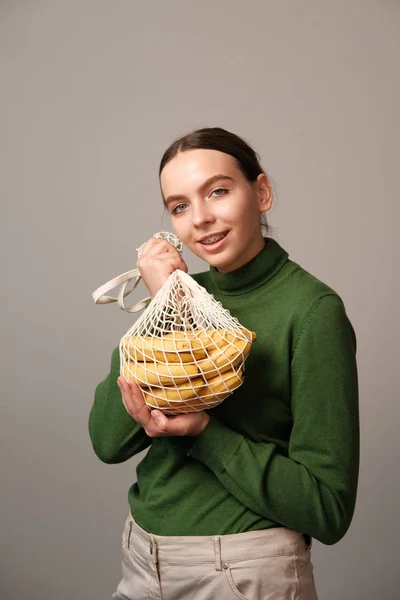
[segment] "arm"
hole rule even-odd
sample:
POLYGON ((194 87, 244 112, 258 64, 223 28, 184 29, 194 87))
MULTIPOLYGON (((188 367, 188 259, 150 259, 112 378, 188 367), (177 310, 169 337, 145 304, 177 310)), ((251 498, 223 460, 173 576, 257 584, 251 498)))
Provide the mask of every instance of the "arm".
POLYGON ((341 301, 337 296, 328 295, 319 299, 310 310, 303 322, 294 348, 291 369, 293 427, 289 443, 288 456, 281 455, 274 443, 258 443, 250 441, 225 426, 213 417, 195 442, 188 454, 209 467, 225 487, 248 508, 276 522, 301 532, 305 532, 326 544, 333 544, 341 539, 349 527, 354 511, 358 479, 359 453, 358 391, 355 355, 355 337, 341 301))
POLYGON ((120 374, 120 367, 119 348, 115 348, 112 354, 110 373, 96 388, 94 403, 90 413, 89 422, 89 431, 94 451, 103 462, 110 463, 118 463, 123 462, 148 447, 151 443, 151 439, 146 434, 144 430, 126 411, 122 401, 121 392, 116 381, 120 374))

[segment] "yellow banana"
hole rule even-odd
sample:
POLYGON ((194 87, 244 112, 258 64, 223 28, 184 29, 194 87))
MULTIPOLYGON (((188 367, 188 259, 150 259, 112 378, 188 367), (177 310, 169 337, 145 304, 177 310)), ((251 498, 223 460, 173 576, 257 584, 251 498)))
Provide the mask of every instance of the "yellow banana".
POLYGON ((189 344, 192 349, 201 349, 206 351, 210 348, 214 348, 225 343, 225 336, 228 330, 220 329, 209 329, 199 330, 193 329, 195 330, 190 330, 174 332, 164 335, 162 339, 167 341, 174 340, 182 340, 189 344))
POLYGON ((202 389, 201 393, 203 400, 211 402, 216 399, 223 400, 232 393, 232 391, 241 385, 243 381, 242 370, 236 371, 232 369, 212 378, 207 381, 207 386, 202 389))
POLYGON ((207 409, 208 407, 212 406, 228 397, 234 390, 242 384, 243 380, 241 369, 237 372, 231 370, 209 380, 208 385, 196 390, 200 397, 191 397, 182 398, 178 401, 172 397, 171 388, 163 388, 162 392, 166 392, 168 395, 160 394, 160 390, 153 391, 157 397, 155 399, 153 395, 144 391, 145 402, 149 408, 159 408, 170 414, 177 414, 207 409))
POLYGON ((218 329, 214 329, 202 330, 197 334, 195 329, 190 335, 195 335, 196 339, 199 339, 208 353, 213 349, 217 347, 221 348, 225 345, 227 341, 241 340, 244 341, 243 335, 249 341, 254 341, 256 338, 256 333, 244 328, 239 328, 242 335, 238 335, 235 330, 230 330, 220 328, 218 329))
POLYGON ((155 386, 171 385, 183 383, 189 379, 199 374, 199 368, 194 364, 181 364, 171 363, 173 364, 150 362, 139 362, 131 361, 125 365, 123 375, 128 381, 133 380, 142 385, 146 386, 157 385, 155 386))
MULTIPOLYGON (((133 337, 126 341, 124 345, 125 349, 134 361, 142 362, 147 360, 165 363, 192 363, 205 357, 206 353, 203 348, 195 347, 188 351, 181 350, 183 347, 190 348, 190 343, 186 340, 174 340, 172 343, 176 343, 178 350, 174 351, 167 350, 167 348, 171 348, 171 340, 169 340, 164 350, 159 349, 162 343, 156 342, 158 347, 152 347, 148 340, 157 338, 147 338, 133 337)), ((161 340, 164 338, 158 338, 161 340)))
POLYGON ((207 379, 211 378, 219 374, 224 372, 244 360, 251 349, 252 343, 243 339, 235 338, 234 342, 230 343, 225 343, 224 347, 215 349, 209 353, 208 358, 197 362, 197 365, 202 375, 207 379))
MULTIPOLYGON (((216 366, 220 369, 226 369, 240 361, 236 356, 240 355, 247 356, 252 344, 256 338, 256 334, 244 328, 240 329, 244 337, 239 336, 231 330, 219 329, 192 330, 171 332, 161 337, 147 336, 133 336, 125 341, 124 348, 133 360, 137 362, 155 362, 180 364, 185 363, 197 363, 202 360, 207 361, 211 358, 216 359, 216 366)), ((204 372, 213 374, 214 365, 204 361, 204 366, 200 369, 204 372)))
POLYGON ((218 329, 190 330, 173 332, 162 337, 165 340, 171 339, 188 340, 192 343, 197 340, 201 343, 201 347, 208 351, 215 348, 224 346, 227 340, 242 339, 244 335, 249 340, 254 341, 256 338, 256 333, 246 329, 247 328, 240 328, 241 335, 237 335, 236 330, 232 330, 219 328, 218 329))
POLYGON ((248 330, 244 328, 240 328, 241 335, 236 333, 236 331, 222 329, 210 330, 205 330, 198 335, 198 339, 202 342, 208 355, 217 348, 224 348, 228 342, 232 342, 236 345, 247 347, 247 342, 249 342, 248 350, 250 350, 252 343, 256 338, 256 333, 248 330))
POLYGON ((137 349, 143 352, 144 349, 159 350, 163 352, 191 352, 196 350, 200 351, 203 349, 200 341, 195 339, 183 338, 175 333, 171 333, 160 337, 152 336, 140 337, 134 337, 130 339, 137 349))
POLYGON ((249 330, 243 327, 242 326, 241 330, 246 337, 251 339, 251 341, 255 341, 257 339, 257 335, 256 332, 252 331, 249 330))
POLYGON ((207 329, 205 330, 194 330, 189 333, 189 339, 196 339, 200 341, 202 345, 205 349, 218 347, 219 345, 224 343, 224 337, 227 331, 223 329, 207 329))
POLYGON ((151 409, 155 408, 163 410, 164 413, 170 415, 175 415, 185 413, 196 412, 200 410, 204 410, 208 406, 204 404, 200 398, 189 399, 185 401, 179 402, 168 402, 164 400, 157 399, 157 402, 152 396, 148 395, 146 402, 147 406, 151 409))
POLYGON ((206 385, 202 378, 198 377, 172 387, 164 386, 166 387, 151 387, 143 392, 146 403, 151 402, 154 407, 154 396, 160 406, 163 401, 167 406, 169 401, 176 402, 196 398, 201 393, 201 389, 206 385))

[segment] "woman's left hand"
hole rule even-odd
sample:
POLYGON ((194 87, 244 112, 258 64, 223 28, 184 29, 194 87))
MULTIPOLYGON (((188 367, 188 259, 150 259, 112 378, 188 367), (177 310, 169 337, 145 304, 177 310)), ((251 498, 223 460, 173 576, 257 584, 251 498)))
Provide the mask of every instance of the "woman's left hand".
POLYGON ((198 412, 182 414, 174 416, 167 416, 161 411, 154 409, 150 411, 144 401, 143 395, 138 385, 134 382, 128 383, 124 377, 120 376, 117 381, 121 391, 123 403, 127 411, 137 423, 141 424, 146 433, 149 437, 182 436, 198 436, 208 424, 210 417, 204 410, 198 412))

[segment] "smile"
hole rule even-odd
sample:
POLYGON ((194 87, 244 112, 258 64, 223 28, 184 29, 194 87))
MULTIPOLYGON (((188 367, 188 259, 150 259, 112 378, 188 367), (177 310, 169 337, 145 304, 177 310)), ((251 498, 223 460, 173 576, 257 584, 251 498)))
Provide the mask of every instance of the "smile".
POLYGON ((226 232, 228 231, 224 232, 211 236, 200 241, 201 244, 206 245, 210 245, 215 243, 221 240, 226 236, 228 232, 226 232))

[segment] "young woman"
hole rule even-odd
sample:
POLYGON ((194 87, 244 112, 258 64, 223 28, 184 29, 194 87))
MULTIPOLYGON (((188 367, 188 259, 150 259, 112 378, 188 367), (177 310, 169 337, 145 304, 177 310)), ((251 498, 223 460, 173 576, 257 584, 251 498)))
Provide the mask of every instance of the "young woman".
MULTIPOLYGON (((258 337, 246 362, 245 383, 213 410, 168 417, 158 410, 149 411, 137 386, 120 376, 118 347, 113 351, 110 374, 98 385, 90 418, 90 434, 95 452, 103 462, 119 463, 150 447, 137 469, 137 481, 129 490, 130 512, 123 535, 123 576, 113 600, 229 600, 316 600, 310 551, 312 537, 327 545, 337 543, 348 530, 354 511, 358 477, 359 455, 358 397, 355 336, 341 300, 333 290, 300 267, 277 242, 263 233, 268 226, 264 217, 272 202, 271 185, 252 148, 239 137, 220 128, 201 129, 177 140, 166 150, 160 165, 160 188, 176 234, 187 248, 210 264, 209 270, 192 276, 258 337)), ((152 238, 146 244, 137 265, 152 297, 175 269, 188 270, 177 250, 166 241, 152 238)))

